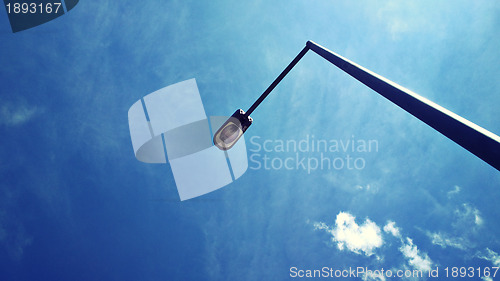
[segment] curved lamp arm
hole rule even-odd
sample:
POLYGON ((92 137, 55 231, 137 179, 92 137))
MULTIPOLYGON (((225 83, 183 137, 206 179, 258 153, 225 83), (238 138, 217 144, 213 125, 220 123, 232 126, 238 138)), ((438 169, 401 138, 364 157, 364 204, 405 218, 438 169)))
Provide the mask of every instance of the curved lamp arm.
MULTIPOLYGON (((310 49, 359 81, 433 128, 472 153, 495 168, 500 171, 500 137, 431 101, 385 78, 309 40, 304 48, 254 103, 243 115, 251 120, 249 116, 308 51, 310 49)), ((237 141, 248 127, 248 125, 241 132, 235 141, 237 141)), ((215 136, 220 134, 222 127, 216 132, 215 136)), ((220 145, 215 142, 215 145, 222 149, 220 145)))

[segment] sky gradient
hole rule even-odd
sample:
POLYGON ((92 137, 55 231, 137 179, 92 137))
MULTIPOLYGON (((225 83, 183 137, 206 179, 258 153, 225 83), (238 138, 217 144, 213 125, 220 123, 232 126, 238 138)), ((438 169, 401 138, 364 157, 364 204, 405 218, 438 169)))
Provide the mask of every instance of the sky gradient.
MULTIPOLYGON (((492 1, 309 1, 120 1, 82 1, 70 12, 50 22, 15 34, 11 32, 6 12, 0 12, 0 79, 1 83, 0 132, 0 280, 290 280, 290 267, 302 269, 365 267, 372 269, 425 270, 449 267, 500 267, 500 207, 500 173, 484 162, 310 51, 252 115, 254 122, 244 136, 262 145, 267 141, 300 141, 308 136, 318 140, 377 140, 378 150, 367 152, 324 152, 324 158, 363 158, 364 169, 250 169, 232 184, 204 196, 181 203, 169 164, 150 165, 135 160, 129 133, 127 113, 131 105, 145 95, 172 84, 195 77, 207 116, 228 116, 238 108, 246 110, 303 47, 309 39, 429 99, 496 134, 500 134, 500 79, 500 4, 492 1)), ((288 152, 248 151, 254 159, 313 158, 322 157, 318 151, 288 152)))

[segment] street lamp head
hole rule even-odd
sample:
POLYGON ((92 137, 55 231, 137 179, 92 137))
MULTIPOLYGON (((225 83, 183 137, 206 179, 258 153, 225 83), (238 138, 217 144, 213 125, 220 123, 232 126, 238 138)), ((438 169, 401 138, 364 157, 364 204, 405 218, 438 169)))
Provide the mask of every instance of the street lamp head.
POLYGON ((227 150, 233 147, 247 129, 252 124, 253 120, 250 116, 246 115, 242 109, 238 109, 217 131, 214 135, 213 142, 219 149, 223 150, 227 150))

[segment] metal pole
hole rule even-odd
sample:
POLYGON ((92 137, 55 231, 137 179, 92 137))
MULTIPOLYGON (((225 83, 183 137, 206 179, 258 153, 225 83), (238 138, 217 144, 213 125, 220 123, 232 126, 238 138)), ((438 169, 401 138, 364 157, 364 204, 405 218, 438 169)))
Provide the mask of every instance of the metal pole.
POLYGON ((360 66, 325 48, 309 40, 306 44, 310 49, 381 95, 430 126, 500 171, 500 137, 427 99, 383 77, 360 66))
POLYGON ((310 49, 359 81, 411 114, 430 126, 500 171, 500 137, 427 99, 351 61, 309 40, 305 47, 264 92, 253 105, 249 108, 245 114, 248 115, 254 111, 257 107, 286 75, 310 49))
POLYGON ((292 61, 283 71, 272 83, 264 92, 254 103, 245 113, 246 115, 250 115, 257 107, 270 93, 277 85, 288 73, 298 62, 307 52, 309 48, 307 46, 303 48, 303 49, 292 61))

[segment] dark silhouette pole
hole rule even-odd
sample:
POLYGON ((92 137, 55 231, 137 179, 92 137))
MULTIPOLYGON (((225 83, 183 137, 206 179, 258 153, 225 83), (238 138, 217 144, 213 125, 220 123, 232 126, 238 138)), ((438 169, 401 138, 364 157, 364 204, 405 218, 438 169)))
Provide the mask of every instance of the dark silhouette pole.
MULTIPOLYGON (((308 51, 311 50, 384 97, 419 119, 500 171, 500 137, 427 99, 369 70, 364 68, 329 50, 309 40, 305 47, 254 103, 247 111, 244 115, 249 116, 308 51)), ((248 127, 247 125, 238 138, 241 136, 248 127)), ((216 135, 221 131, 220 128, 216 135)))

